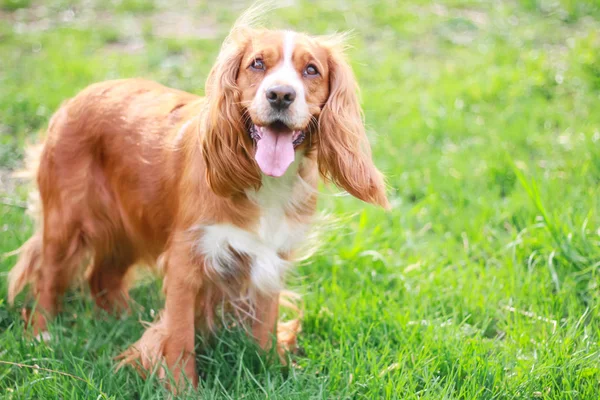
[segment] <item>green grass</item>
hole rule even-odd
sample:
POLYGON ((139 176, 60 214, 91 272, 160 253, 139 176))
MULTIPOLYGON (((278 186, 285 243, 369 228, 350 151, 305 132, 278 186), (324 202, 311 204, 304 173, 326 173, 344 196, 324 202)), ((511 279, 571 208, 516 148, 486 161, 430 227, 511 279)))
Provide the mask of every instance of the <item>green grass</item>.
POLYGON ((31 4, 31 0, 0 0, 0 9, 11 11, 27 7, 31 4))
MULTIPOLYGON (((360 85, 376 163, 387 173, 393 210, 386 214, 349 197, 322 195, 320 209, 338 218, 335 228, 322 231, 323 244, 316 256, 298 267, 292 284, 304 294, 305 315, 294 367, 286 368, 262 354, 239 332, 228 332, 202 344, 198 357, 202 398, 254 398, 593 399, 600 398, 600 194, 600 5, 595 0, 521 1, 446 0, 437 2, 376 1, 328 2, 303 1, 297 6, 275 12, 275 25, 319 34, 354 28, 351 57, 360 85)), ((0 14, 0 166, 4 172, 21 165, 23 144, 43 128, 62 100, 95 81, 118 77, 144 76, 185 90, 202 93, 203 82, 231 22, 247 3, 230 8, 208 4, 126 1, 113 2, 3 1, 0 14), (179 12, 177 21, 191 20, 194 31, 165 30, 163 15, 167 10, 179 12)), ((135 288, 132 316, 112 317, 95 311, 87 297, 75 290, 67 296, 64 313, 49 327, 54 338, 47 344, 26 339, 18 309, 7 306, 5 276, 15 260, 11 257, 0 260, 0 361, 44 367, 50 371, 0 363, 0 392, 4 398, 142 399, 167 398, 167 392, 153 379, 144 381, 129 369, 114 372, 114 357, 140 336, 143 326, 162 305, 159 283, 151 282, 135 288)), ((25 241, 33 228, 17 203, 25 199, 27 189, 6 184, 5 173, 0 176, 0 253, 12 250, 25 241)))

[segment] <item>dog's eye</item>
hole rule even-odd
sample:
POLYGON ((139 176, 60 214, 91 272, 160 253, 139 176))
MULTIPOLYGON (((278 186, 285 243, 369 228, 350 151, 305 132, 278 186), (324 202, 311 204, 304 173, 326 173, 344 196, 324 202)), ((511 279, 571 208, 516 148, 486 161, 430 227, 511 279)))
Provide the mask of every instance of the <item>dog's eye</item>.
POLYGON ((263 71, 267 68, 266 67, 263 60, 259 58, 255 58, 250 66, 253 70, 262 71, 263 71))
POLYGON ((314 77, 319 75, 319 73, 317 69, 313 64, 309 64, 306 68, 304 72, 304 75, 310 77, 314 77))

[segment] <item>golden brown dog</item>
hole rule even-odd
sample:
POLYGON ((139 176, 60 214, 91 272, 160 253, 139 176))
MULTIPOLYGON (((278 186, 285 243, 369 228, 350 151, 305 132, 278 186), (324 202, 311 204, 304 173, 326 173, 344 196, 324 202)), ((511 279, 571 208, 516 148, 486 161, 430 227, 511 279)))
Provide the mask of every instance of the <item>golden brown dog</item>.
POLYGON ((287 270, 316 210, 318 175, 332 181, 361 200, 388 208, 382 176, 373 164, 363 124, 355 80, 337 37, 315 37, 300 33, 252 28, 241 19, 230 33, 207 80, 205 98, 139 79, 109 81, 92 85, 65 103, 51 119, 36 173, 43 217, 36 233, 23 245, 18 263, 10 273, 9 297, 11 301, 30 282, 38 305, 31 319, 35 333, 44 333, 48 317, 56 312, 60 299, 87 254, 92 258, 86 276, 95 302, 104 309, 127 306, 126 273, 135 263, 163 264, 166 304, 163 314, 124 355, 124 359, 148 369, 163 361, 179 382, 185 377, 197 385, 194 354, 195 329, 203 327, 213 328, 215 308, 225 303, 252 316, 251 331, 261 347, 269 347, 271 334, 276 333, 280 295, 287 270))

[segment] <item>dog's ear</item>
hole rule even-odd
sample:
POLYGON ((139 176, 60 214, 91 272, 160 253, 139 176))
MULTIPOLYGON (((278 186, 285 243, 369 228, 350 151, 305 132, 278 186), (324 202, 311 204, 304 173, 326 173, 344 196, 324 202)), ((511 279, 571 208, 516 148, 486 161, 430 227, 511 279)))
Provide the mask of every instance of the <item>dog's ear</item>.
POLYGON ((365 131, 358 94, 358 86, 350 66, 345 58, 341 44, 337 42, 330 44, 324 40, 323 45, 329 52, 328 64, 330 93, 327 101, 323 108, 319 118, 318 147, 317 145, 319 171, 324 178, 332 181, 352 195, 362 200, 388 209, 390 206, 386 196, 383 177, 373 163, 371 156, 371 150, 365 131))
POLYGON ((248 188, 259 189, 261 182, 260 172, 252 156, 253 149, 251 140, 244 124, 240 103, 240 91, 237 85, 237 78, 245 48, 248 42, 249 31, 238 29, 229 36, 224 43, 216 62, 209 75, 206 84, 206 105, 205 114, 202 119, 203 125, 202 153, 206 164, 206 175, 209 186, 218 195, 227 197, 242 192, 248 188))

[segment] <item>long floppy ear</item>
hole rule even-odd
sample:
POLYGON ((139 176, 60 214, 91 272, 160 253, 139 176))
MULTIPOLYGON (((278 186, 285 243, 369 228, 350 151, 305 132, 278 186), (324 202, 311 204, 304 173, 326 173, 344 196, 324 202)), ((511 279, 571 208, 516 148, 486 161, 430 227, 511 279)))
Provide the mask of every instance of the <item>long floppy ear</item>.
POLYGON ((389 209, 390 205, 386 196, 383 177, 373 163, 371 156, 371 149, 365 131, 358 95, 358 86, 350 66, 345 59, 341 45, 337 43, 329 46, 329 78, 330 92, 328 100, 323 108, 319 118, 318 147, 318 157, 319 171, 324 178, 329 179, 355 197, 367 202, 389 209))
POLYGON ((204 135, 202 139, 202 151, 206 167, 206 176, 208 184, 215 193, 221 196, 228 197, 250 188, 260 189, 261 181, 260 172, 252 156, 252 143, 244 125, 240 102, 240 91, 237 85, 237 78, 245 48, 248 42, 248 31, 244 29, 235 29, 225 41, 216 62, 209 75, 206 84, 206 107, 205 114, 202 119, 204 135))

